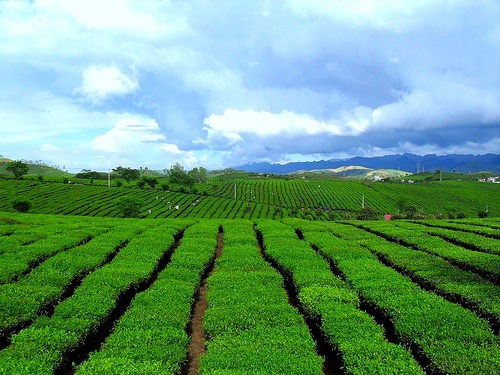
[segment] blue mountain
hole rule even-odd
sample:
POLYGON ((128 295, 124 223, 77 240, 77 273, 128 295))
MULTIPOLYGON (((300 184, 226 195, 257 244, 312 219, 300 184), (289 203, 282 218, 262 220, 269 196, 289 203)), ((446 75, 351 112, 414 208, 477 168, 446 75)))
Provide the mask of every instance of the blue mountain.
POLYGON ((307 162, 293 162, 285 164, 274 164, 265 162, 246 164, 235 168, 248 172, 280 174, 285 174, 300 171, 307 171, 319 169, 332 169, 344 166, 356 165, 374 169, 397 169, 413 173, 427 171, 433 172, 439 169, 448 172, 454 171, 464 173, 487 171, 495 173, 500 173, 500 154, 470 155, 471 154, 463 155, 458 154, 442 155, 429 154, 421 156, 409 153, 399 154, 376 157, 355 157, 347 159, 339 159, 323 160, 307 162))

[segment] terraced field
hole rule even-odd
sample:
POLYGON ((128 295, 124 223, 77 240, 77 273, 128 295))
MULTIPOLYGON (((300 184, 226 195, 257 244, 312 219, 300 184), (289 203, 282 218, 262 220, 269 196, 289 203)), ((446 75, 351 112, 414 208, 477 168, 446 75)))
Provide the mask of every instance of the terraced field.
POLYGON ((361 374, 500 374, 500 257, 499 220, 477 220, 409 222, 315 222, 290 218, 281 220, 171 219, 127 219, 10 213, 0 211, 0 374, 361 374))
POLYGON ((299 180, 263 179, 215 179, 197 186, 197 195, 157 189, 140 189, 136 187, 110 187, 30 181, 0 180, 0 211, 13 211, 11 200, 23 195, 33 203, 31 213, 117 217, 122 216, 115 202, 117 198, 128 196, 139 198, 143 203, 140 217, 159 218, 250 219, 274 219, 289 217, 325 221, 354 218, 363 205, 375 208, 381 215, 385 213, 397 214, 400 209, 400 202, 420 213, 447 217, 449 213, 462 213, 467 217, 478 217, 478 212, 487 209, 489 218, 500 216, 500 185, 466 181, 448 181, 413 184, 367 183, 355 181, 299 180))

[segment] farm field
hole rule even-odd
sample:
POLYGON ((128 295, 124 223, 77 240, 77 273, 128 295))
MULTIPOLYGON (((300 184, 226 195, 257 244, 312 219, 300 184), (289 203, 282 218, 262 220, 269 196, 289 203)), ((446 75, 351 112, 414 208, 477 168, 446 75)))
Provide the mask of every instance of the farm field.
POLYGON ((400 211, 402 203, 419 214, 445 217, 456 217, 460 214, 468 218, 477 217, 479 212, 487 210, 489 217, 500 216, 500 185, 468 181, 449 181, 408 184, 396 183, 370 183, 357 181, 293 180, 258 178, 234 179, 218 177, 196 186, 197 193, 190 194, 158 189, 140 189, 136 187, 110 187, 21 180, 0 180, 0 211, 14 211, 11 201, 21 195, 32 201, 31 213, 117 217, 122 216, 114 200, 121 197, 132 196, 143 201, 140 217, 161 218, 248 219, 276 219, 287 217, 324 221, 350 219, 354 218, 363 205, 372 207, 382 214, 395 214, 400 211))
POLYGON ((423 221, 353 221, 331 222, 285 218, 281 220, 205 218, 124 219, 70 215, 25 214, 0 211, 0 374, 375 374, 500 374, 500 222, 497 218, 423 221))

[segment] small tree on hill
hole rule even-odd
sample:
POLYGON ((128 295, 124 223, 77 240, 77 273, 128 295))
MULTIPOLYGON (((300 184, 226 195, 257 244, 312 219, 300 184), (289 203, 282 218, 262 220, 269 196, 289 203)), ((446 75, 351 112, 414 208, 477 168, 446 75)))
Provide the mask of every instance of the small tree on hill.
POLYGON ((112 170, 119 176, 119 177, 124 179, 128 184, 131 180, 138 179, 140 176, 140 171, 136 169, 133 169, 129 167, 125 168, 121 166, 120 166, 112 170))
POLYGON ((144 180, 144 183, 149 185, 153 190, 158 183, 158 182, 157 178, 153 177, 143 176, 142 179, 143 182, 144 180))
POLYGON ((374 207, 366 206, 359 211, 356 217, 356 219, 361 220, 377 220, 379 215, 378 211, 373 208, 374 207))
POLYGON ((131 196, 125 196, 119 198, 115 200, 116 205, 124 217, 136 217, 140 212, 143 202, 138 198, 131 196))
MULTIPOLYGON (((190 191, 197 180, 190 173, 186 172, 183 166, 178 163, 174 163, 169 170, 164 170, 170 182, 176 184, 187 186, 190 191)), ((198 173, 199 175, 199 170, 198 173)))
POLYGON ((27 174, 29 170, 29 168, 27 164, 21 161, 13 161, 9 163, 8 163, 6 167, 7 171, 9 171, 13 173, 16 179, 22 179, 23 175, 27 174))
POLYGON ((195 181, 199 183, 203 183, 207 181, 207 170, 203 167, 198 167, 200 168, 195 167, 190 171, 188 173, 195 181))
POLYGON ((12 204, 13 208, 20 212, 27 212, 31 209, 32 205, 31 201, 30 201, 25 197, 18 197, 12 201, 12 204))

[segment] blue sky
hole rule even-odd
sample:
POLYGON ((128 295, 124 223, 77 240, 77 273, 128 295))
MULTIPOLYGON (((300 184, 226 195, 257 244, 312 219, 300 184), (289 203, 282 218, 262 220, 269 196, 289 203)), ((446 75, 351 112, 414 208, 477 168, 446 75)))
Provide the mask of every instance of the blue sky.
POLYGON ((196 165, 212 169, 263 161, 278 163, 411 152, 419 154, 500 153, 500 2, 496 0, 398 0, 169 0, 33 0, 0 0, 0 155, 13 159, 40 160, 76 172, 82 169, 105 170, 119 166, 165 169, 178 162, 190 169, 196 165))

